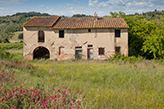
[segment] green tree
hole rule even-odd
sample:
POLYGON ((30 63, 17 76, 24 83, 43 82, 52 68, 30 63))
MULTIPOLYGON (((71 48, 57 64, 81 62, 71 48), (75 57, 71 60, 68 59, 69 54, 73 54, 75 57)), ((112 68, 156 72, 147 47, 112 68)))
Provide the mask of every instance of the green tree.
POLYGON ((121 17, 124 18, 126 16, 124 12, 120 11, 118 13, 116 12, 110 12, 111 17, 116 18, 120 17, 119 18, 121 17))
POLYGON ((9 31, 8 29, 9 27, 6 28, 0 31, 0 42, 9 43, 9 39, 11 39, 14 35, 14 33, 9 31))
POLYGON ((164 56, 164 22, 163 24, 164 19, 163 21, 164 18, 160 20, 163 20, 161 21, 156 19, 156 20, 151 21, 151 23, 152 23, 157 27, 151 31, 150 36, 145 38, 145 42, 143 44, 142 51, 150 53, 152 53, 154 58, 160 58, 164 56))

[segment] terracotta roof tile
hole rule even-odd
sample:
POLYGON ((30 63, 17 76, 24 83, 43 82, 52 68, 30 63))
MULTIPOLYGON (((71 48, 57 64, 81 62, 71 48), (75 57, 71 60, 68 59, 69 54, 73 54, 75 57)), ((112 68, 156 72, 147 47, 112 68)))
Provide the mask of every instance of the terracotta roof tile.
POLYGON ((88 28, 129 28, 129 27, 126 23, 123 18, 98 18, 97 20, 93 20, 95 19, 91 17, 87 17, 83 18, 61 18, 58 22, 53 28, 56 29, 73 29, 88 28))
POLYGON ((90 28, 129 28, 129 27, 126 23, 123 18, 97 18, 97 20, 96 20, 92 17, 75 18, 61 18, 58 16, 55 16, 51 17, 35 17, 31 19, 31 20, 21 26, 30 27, 52 27, 54 29, 73 29, 90 28))
POLYGON ((61 17, 58 16, 55 16, 51 17, 35 17, 30 20, 21 26, 30 27, 52 27, 55 22, 61 17))

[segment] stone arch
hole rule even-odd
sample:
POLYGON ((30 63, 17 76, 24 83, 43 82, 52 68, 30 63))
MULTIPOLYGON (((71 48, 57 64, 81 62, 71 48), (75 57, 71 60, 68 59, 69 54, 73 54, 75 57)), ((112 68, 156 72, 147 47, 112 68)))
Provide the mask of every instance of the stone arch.
POLYGON ((50 57, 50 52, 49 51, 46 47, 40 46, 36 48, 35 48, 33 52, 33 59, 41 59, 41 58, 45 59, 49 59, 50 57))

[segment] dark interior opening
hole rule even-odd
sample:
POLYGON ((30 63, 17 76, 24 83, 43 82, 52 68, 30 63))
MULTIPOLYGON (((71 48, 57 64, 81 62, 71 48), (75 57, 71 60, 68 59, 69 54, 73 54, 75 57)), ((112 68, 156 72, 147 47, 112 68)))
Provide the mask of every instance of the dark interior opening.
POLYGON ((39 59, 43 58, 44 59, 49 59, 50 58, 50 54, 48 50, 49 49, 47 49, 44 47, 38 47, 34 50, 33 55, 33 59, 39 59))

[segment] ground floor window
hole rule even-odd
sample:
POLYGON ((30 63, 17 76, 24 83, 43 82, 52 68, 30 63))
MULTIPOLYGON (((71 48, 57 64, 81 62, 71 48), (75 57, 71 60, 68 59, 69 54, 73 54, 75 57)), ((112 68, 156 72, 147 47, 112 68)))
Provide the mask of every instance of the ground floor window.
POLYGON ((120 51, 121 47, 120 46, 116 46, 115 49, 115 53, 122 53, 120 52, 121 50, 120 51))
POLYGON ((104 48, 99 48, 99 55, 104 55, 104 48))
POLYGON ((80 46, 76 47, 75 48, 75 59, 81 59, 82 57, 82 47, 80 46))

